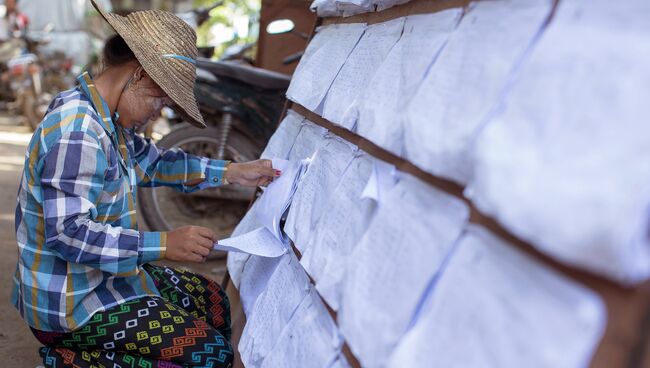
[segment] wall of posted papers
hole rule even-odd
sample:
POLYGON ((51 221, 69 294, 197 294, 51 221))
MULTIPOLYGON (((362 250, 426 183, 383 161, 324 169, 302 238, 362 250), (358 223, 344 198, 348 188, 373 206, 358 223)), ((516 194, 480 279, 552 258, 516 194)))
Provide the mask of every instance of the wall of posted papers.
MULTIPOLYGON (((287 94, 288 100, 412 163, 428 173, 464 187, 463 199, 449 194, 377 158, 290 108, 261 156, 290 162, 309 161, 293 193, 282 229, 297 249, 272 258, 231 252, 227 267, 240 293, 247 321, 238 347, 245 367, 555 367, 589 366, 612 317, 601 294, 511 245, 507 240, 470 219, 470 206, 493 218, 514 236, 529 243, 542 255, 626 288, 645 282, 650 275, 650 126, 647 121, 650 91, 650 2, 643 0, 484 0, 371 22, 330 21, 407 5, 404 0, 316 0, 311 7, 326 20, 317 28, 296 71, 287 94), (358 362, 353 363, 342 352, 344 346, 358 362)), ((257 201, 233 234, 244 234, 261 226, 255 212, 257 201)))

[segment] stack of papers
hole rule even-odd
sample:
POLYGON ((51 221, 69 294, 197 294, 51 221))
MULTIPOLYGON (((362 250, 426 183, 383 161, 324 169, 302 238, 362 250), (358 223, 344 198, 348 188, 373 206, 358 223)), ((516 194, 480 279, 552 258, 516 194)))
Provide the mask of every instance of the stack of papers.
MULTIPOLYGON (((483 1, 474 3, 463 17, 458 27, 451 35, 406 109, 399 110, 399 114, 405 117, 403 145, 406 158, 426 171, 466 184, 471 176, 472 164, 470 153, 473 139, 485 118, 501 100, 502 94, 521 60, 525 58, 526 52, 541 29, 551 9, 552 2, 547 0, 509 1, 483 1)), ((378 120, 382 127, 389 124, 378 120)))
POLYGON ((550 25, 521 69, 502 110, 489 121, 477 139, 474 149, 475 166, 468 192, 479 209, 496 218, 513 233, 535 245, 541 251, 563 262, 630 284, 650 279, 650 239, 648 230, 650 201, 648 186, 650 179, 650 126, 647 122, 647 97, 650 93, 650 21, 650 8, 647 1, 639 0, 622 3, 602 0, 588 2, 570 0, 562 2, 550 25))
POLYGON ((273 181, 266 189, 264 193, 255 205, 255 214, 261 226, 244 234, 221 240, 214 244, 214 249, 218 250, 240 252, 266 257, 277 257, 287 252, 289 240, 280 229, 280 220, 287 210, 300 181, 308 166, 309 160, 294 162, 281 159, 273 159, 273 168, 282 171, 282 175, 273 181))
POLYGON ((432 14, 415 15, 406 17, 401 36, 385 58, 355 103, 358 116, 356 130, 358 134, 370 140, 374 143, 398 155, 402 155, 403 131, 403 119, 405 107, 416 92, 430 65, 435 62, 437 56, 446 43, 449 36, 456 27, 462 14, 462 9, 456 8, 432 14))
POLYGON ((437 275, 467 223, 469 211, 466 205, 459 199, 448 195, 411 176, 404 176, 386 196, 384 201, 378 208, 361 239, 351 252, 340 262, 346 262, 340 293, 340 306, 337 317, 341 331, 353 353, 364 367, 379 367, 384 365, 388 359, 391 351, 407 328, 422 296, 426 290, 431 279, 437 275))

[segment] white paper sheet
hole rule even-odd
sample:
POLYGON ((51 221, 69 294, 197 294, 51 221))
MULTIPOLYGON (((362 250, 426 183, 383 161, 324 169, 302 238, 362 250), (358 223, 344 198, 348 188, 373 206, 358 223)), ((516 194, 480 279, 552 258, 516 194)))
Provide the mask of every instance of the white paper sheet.
POLYGON ((313 231, 318 220, 323 212, 323 207, 340 178, 356 154, 356 148, 348 143, 335 136, 331 136, 322 144, 311 160, 308 170, 304 175, 296 191, 288 213, 286 222, 283 229, 301 252, 305 251, 313 240, 313 231))
POLYGON ((372 169, 372 160, 365 155, 355 157, 332 192, 322 211, 322 215, 311 235, 312 242, 302 255, 300 262, 314 281, 320 294, 332 309, 338 310, 339 306, 341 284, 345 270, 345 260, 354 248, 367 226, 375 207, 373 201, 360 199, 361 193, 372 169))
POLYGON ((350 109, 354 104, 355 98, 360 95, 391 49, 400 37, 404 23, 404 17, 393 20, 368 26, 365 32, 336 77, 325 98, 323 106, 323 117, 348 129, 353 127, 357 119, 356 109, 350 109))
POLYGON ((469 193, 483 211, 496 217, 513 232, 534 244, 542 251, 564 262, 599 273, 622 282, 633 283, 648 279, 650 272, 649 210, 650 206, 650 126, 647 121, 650 84, 650 3, 641 0, 620 2, 597 0, 588 3, 569 0, 561 2, 553 21, 522 68, 502 111, 489 122, 478 140, 475 153, 476 169, 469 193))
MULTIPOLYGON (((239 345, 239 351, 243 362, 246 367, 259 367, 262 361, 273 348, 283 329, 311 288, 310 281, 294 255, 290 254, 282 260, 269 280, 266 288, 257 300, 253 309, 247 316, 247 321, 239 345)), ((285 366, 290 365, 287 361, 285 366)))
POLYGON ((312 12, 316 12, 319 17, 339 16, 342 15, 340 10, 337 7, 336 0, 315 0, 310 4, 310 9, 312 12))
POLYGON ((274 158, 287 159, 290 151, 296 139, 303 124, 304 117, 289 109, 285 118, 271 137, 265 149, 261 154, 261 158, 270 159, 274 158))
POLYGON ((282 171, 282 175, 269 184, 262 195, 255 203, 254 212, 261 226, 253 231, 221 240, 212 246, 216 250, 240 252, 267 257, 277 257, 287 252, 290 248, 288 240, 280 228, 280 222, 291 202, 297 187, 310 161, 292 162, 281 159, 272 159, 273 167, 278 170, 282 171))
POLYGON ((285 327, 278 339, 274 349, 269 353, 260 367, 267 368, 273 368, 289 366, 293 367, 310 368, 329 367, 338 357, 342 343, 335 324, 317 295, 313 290, 305 297, 289 322, 285 327))
MULTIPOLYGON (((344 16, 345 17, 374 11, 376 5, 374 1, 366 0, 314 0, 310 6, 310 9, 315 12, 320 17, 344 16)), ((382 2, 403 3, 407 1, 401 0, 381 0, 382 2)))
POLYGON ((236 253, 235 252, 227 254, 227 268, 232 282, 235 288, 239 289, 241 278, 242 273, 246 263, 248 260, 250 255, 247 253, 236 253))
MULTIPOLYGON (((245 253, 234 252, 232 253, 228 253, 227 258, 227 267, 231 280, 236 288, 239 288, 240 280, 245 264, 249 258, 249 254, 245 253)), ((253 205, 238 224, 232 234, 232 236, 237 236, 253 230, 261 226, 257 220, 257 218, 252 210, 256 206, 255 202, 253 205)))
POLYGON ((339 355, 339 356, 333 363, 329 368, 351 368, 351 367, 344 355, 339 355))
POLYGON ((309 158, 302 161, 291 162, 284 160, 273 159, 273 166, 282 171, 282 175, 274 180, 266 189, 263 194, 258 200, 258 204, 255 209, 256 214, 260 223, 270 231, 274 237, 284 244, 288 244, 288 239, 285 237, 280 228, 280 221, 290 205, 303 177, 309 165, 309 158))
POLYGON ((212 247, 217 250, 232 252, 237 252, 266 257, 278 257, 287 252, 289 248, 279 239, 266 227, 261 227, 242 235, 220 240, 212 247))
POLYGON ((409 2, 411 0, 373 0, 372 3, 373 6, 376 6, 376 11, 382 11, 395 6, 398 5, 404 4, 409 2))
POLYGON ((338 24, 325 26, 318 29, 316 34, 309 44, 294 74, 286 96, 291 100, 296 102, 313 111, 318 107, 348 56, 359 40, 364 32, 366 25, 358 23, 352 24, 338 24))
POLYGON ((342 292, 341 307, 338 316, 339 325, 351 349, 364 367, 378 367, 384 365, 391 351, 406 329, 428 283, 436 274, 452 248, 467 220, 468 210, 463 202, 440 192, 410 176, 404 176, 388 195, 378 210, 363 237, 348 258, 342 292))
POLYGON ((460 242, 447 267, 425 301, 413 328, 403 337, 390 360, 388 367, 445 367, 544 368, 549 367, 564 368, 587 367, 605 325, 604 303, 596 294, 545 267, 481 228, 472 227, 460 242))
POLYGON ((344 0, 346 1, 336 0, 337 9, 341 12, 342 16, 346 17, 369 12, 374 10, 373 5, 370 0, 344 0))
POLYGON ((289 252, 282 256, 273 258, 251 255, 244 267, 241 277, 239 290, 242 304, 245 315, 250 313, 259 295, 264 291, 269 280, 273 274, 277 266, 285 259, 292 256, 289 252))
POLYGON ((356 129, 357 133, 386 149, 398 155, 402 155, 403 137, 403 121, 404 107, 412 97, 430 65, 434 62, 440 50, 444 45, 449 35, 455 28, 462 13, 462 9, 451 9, 432 14, 418 15, 406 17, 402 36, 386 57, 369 83, 368 88, 364 88, 364 93, 355 103, 359 116, 356 129))
POLYGON ((450 38, 407 108, 406 115, 404 142, 407 158, 420 167, 435 174, 452 179, 464 184, 468 180, 472 167, 469 155, 472 139, 483 120, 500 99, 513 70, 548 16, 553 0, 499 0, 474 2, 468 13, 464 15, 457 29, 450 38))
POLYGON ((307 158, 310 158, 318 148, 324 141, 327 130, 315 124, 305 120, 301 129, 297 136, 294 144, 289 153, 289 161, 300 161, 307 158))
POLYGON ((400 175, 395 166, 374 158, 372 171, 364 188, 361 195, 361 198, 366 199, 370 199, 376 202, 377 206, 381 205, 386 194, 389 193, 399 180, 400 175))

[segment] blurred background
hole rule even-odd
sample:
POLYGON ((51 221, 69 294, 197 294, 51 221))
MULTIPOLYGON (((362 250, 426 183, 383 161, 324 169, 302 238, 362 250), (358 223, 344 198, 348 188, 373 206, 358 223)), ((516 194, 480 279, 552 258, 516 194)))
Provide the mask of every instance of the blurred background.
MULTIPOLYGON (((0 0, 0 71, 2 75, 2 90, 0 94, 0 108, 29 121, 24 123, 33 127, 37 125, 53 95, 72 86, 76 75, 85 70, 99 72, 98 60, 105 39, 111 34, 111 29, 103 22, 87 0, 0 0), (28 81, 24 83, 17 77, 34 75, 38 70, 41 80, 33 82, 38 88, 34 95, 24 96, 27 91, 20 90, 28 81)), ((105 8, 122 15, 138 10, 159 9, 175 13, 193 27, 197 33, 197 42, 203 57, 215 60, 232 61, 290 75, 297 64, 297 59, 286 63, 286 58, 300 52, 305 46, 306 40, 298 35, 307 35, 312 28, 315 17, 308 9, 308 2, 296 0, 100 0, 105 8), (290 21, 290 30, 271 34, 266 31, 270 23, 278 20, 290 21)))
MULTIPOLYGON (((201 55, 196 92, 208 129, 199 130, 189 125, 181 114, 167 108, 145 134, 162 147, 178 147, 198 155, 236 161, 246 161, 258 158, 275 128, 283 108, 285 94, 291 75, 299 61, 315 22, 315 15, 309 11, 309 2, 302 0, 99 0, 105 9, 125 16, 134 11, 156 9, 174 12, 197 31, 197 42, 201 55)), ((0 300, 0 356, 4 358, 3 366, 34 367, 40 364, 37 343, 10 303, 10 294, 17 253, 14 232, 14 215, 17 192, 28 143, 55 95, 76 85, 76 77, 86 70, 95 75, 101 71, 101 55, 104 42, 113 32, 87 0, 0 0, 0 189, 0 249, 8 256, 0 258, 0 283, 5 291, 0 300)), ((189 224, 210 226, 223 238, 230 234, 245 212, 254 192, 231 185, 228 189, 205 190, 199 194, 183 195, 166 188, 144 189, 138 192, 139 224, 142 229, 161 231, 189 224)), ((205 263, 192 268, 221 282, 225 272, 225 255, 216 253, 205 263)), ((229 293, 236 305, 237 293, 229 293)))

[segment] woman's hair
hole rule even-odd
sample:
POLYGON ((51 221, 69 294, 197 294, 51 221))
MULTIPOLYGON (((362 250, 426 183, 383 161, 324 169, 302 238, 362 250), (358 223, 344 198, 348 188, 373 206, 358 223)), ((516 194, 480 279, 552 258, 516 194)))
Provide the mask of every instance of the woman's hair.
POLYGON ((118 66, 134 60, 137 60, 133 52, 128 45, 121 36, 116 34, 109 39, 105 44, 103 52, 103 61, 104 67, 118 66))

